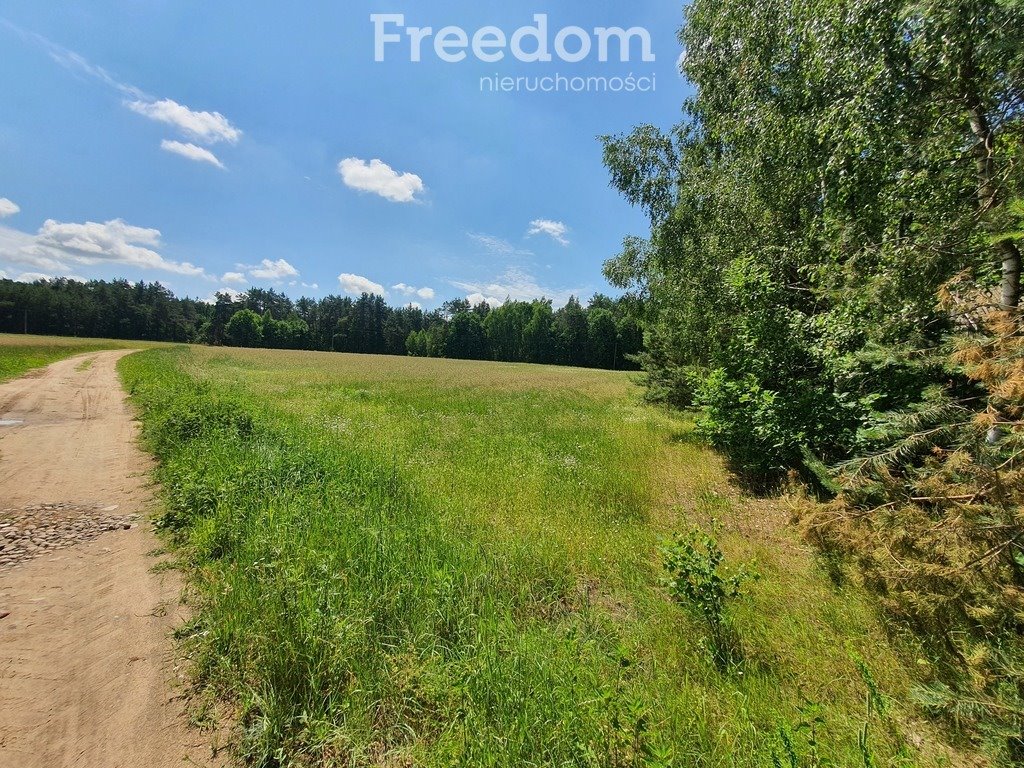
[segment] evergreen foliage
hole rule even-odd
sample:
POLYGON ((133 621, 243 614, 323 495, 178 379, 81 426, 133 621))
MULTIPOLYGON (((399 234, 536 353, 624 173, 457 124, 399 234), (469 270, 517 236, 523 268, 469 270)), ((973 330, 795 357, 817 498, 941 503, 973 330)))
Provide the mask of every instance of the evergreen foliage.
POLYGON ((586 310, 574 296, 563 309, 553 310, 551 300, 508 301, 495 309, 484 303, 472 307, 464 298, 446 302, 439 310, 425 311, 416 306, 390 307, 382 296, 364 294, 358 298, 329 296, 318 301, 304 297, 296 301, 273 289, 252 288, 238 296, 218 292, 212 303, 178 298, 160 284, 93 281, 86 283, 60 279, 27 284, 0 279, 0 332, 74 336, 200 343, 219 345, 557 364, 628 370, 637 368, 636 357, 643 349, 643 306, 636 301, 595 294, 586 310))

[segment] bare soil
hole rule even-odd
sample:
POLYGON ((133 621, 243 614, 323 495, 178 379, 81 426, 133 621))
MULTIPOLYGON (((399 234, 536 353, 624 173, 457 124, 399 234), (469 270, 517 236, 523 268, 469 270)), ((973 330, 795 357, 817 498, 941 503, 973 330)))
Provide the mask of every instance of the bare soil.
POLYGON ((75 357, 0 386, 0 767, 154 768, 212 764, 209 738, 188 727, 170 633, 181 620, 180 585, 173 571, 154 572, 155 558, 149 555, 159 544, 143 519, 152 498, 147 477, 149 461, 136 445, 136 426, 116 375, 115 364, 126 350, 75 357))

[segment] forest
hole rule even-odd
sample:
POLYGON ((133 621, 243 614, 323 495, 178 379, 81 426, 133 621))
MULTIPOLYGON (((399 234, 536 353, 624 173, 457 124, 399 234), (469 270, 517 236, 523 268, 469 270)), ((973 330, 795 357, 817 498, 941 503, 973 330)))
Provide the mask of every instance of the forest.
POLYGON ((381 296, 302 298, 295 301, 273 289, 252 288, 238 297, 219 292, 212 303, 176 296, 160 284, 121 280, 80 282, 58 278, 29 284, 0 279, 0 332, 192 343, 231 346, 522 362, 625 370, 638 368, 637 357, 643 347, 643 303, 630 297, 612 298, 596 293, 585 307, 574 297, 556 311, 550 300, 508 301, 497 307, 454 299, 429 312, 415 306, 390 307, 381 296))
POLYGON ((894 633, 915 637, 922 671, 919 702, 929 712, 990 745, 1008 762, 1024 761, 1024 516, 1024 350, 1019 307, 1024 178, 1024 5, 1014 0, 929 0, 912 4, 868 0, 828 3, 694 1, 686 11, 681 69, 696 91, 684 106, 684 120, 669 131, 648 124, 602 140, 612 185, 651 219, 648 236, 628 238, 620 255, 605 264, 607 278, 649 307, 644 364, 650 398, 696 410, 702 435, 726 455, 740 480, 759 492, 795 483, 826 504, 807 506, 801 523, 831 562, 853 562, 889 613, 894 633))

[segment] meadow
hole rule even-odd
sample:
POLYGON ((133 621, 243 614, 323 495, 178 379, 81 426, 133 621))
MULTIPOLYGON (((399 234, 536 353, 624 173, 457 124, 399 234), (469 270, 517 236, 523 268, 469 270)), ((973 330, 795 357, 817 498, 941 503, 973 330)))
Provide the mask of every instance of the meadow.
POLYGON ((164 508, 159 521, 187 574, 194 619, 178 633, 196 682, 192 711, 197 724, 235 728, 237 757, 253 765, 622 766, 974 765, 962 747, 947 744, 913 709, 910 680, 929 665, 906 640, 890 637, 862 589, 813 554, 790 524, 786 501, 746 499, 731 485, 718 457, 695 440, 686 416, 645 405, 628 374, 553 367, 341 354, 181 347, 143 352, 121 360, 121 374, 143 420, 145 445, 158 457, 164 508), (744 564, 759 575, 729 607, 742 654, 726 668, 715 662, 706 625, 690 606, 668 599, 661 546, 671 535, 695 526, 714 534, 724 552, 726 569, 744 564))

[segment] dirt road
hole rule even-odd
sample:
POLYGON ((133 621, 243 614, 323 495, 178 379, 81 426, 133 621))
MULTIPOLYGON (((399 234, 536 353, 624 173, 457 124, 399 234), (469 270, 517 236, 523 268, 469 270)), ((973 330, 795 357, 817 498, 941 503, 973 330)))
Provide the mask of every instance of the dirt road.
POLYGON ((147 459, 135 445, 136 429, 116 376, 115 363, 125 352, 99 352, 64 361, 0 387, 0 542, 9 555, 0 562, 0 617, 0 664, 0 767, 156 768, 210 763, 208 740, 185 725, 168 634, 178 620, 179 585, 172 573, 154 574, 151 552, 159 543, 138 517, 152 500, 146 479, 147 459))

